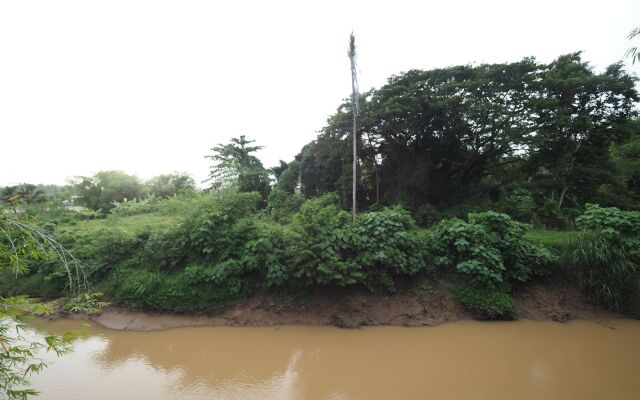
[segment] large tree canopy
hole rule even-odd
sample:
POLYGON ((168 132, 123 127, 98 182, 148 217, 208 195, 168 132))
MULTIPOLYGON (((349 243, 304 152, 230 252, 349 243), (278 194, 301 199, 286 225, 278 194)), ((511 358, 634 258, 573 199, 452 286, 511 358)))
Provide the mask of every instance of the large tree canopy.
MULTIPOLYGON (((452 67, 427 71, 413 70, 391 78, 382 88, 362 94, 360 102, 360 125, 358 131, 359 163, 362 174, 358 182, 361 206, 367 206, 378 201, 383 204, 402 203, 413 209, 425 204, 447 207, 478 195, 489 194, 517 179, 526 182, 535 181, 545 196, 554 198, 559 208, 569 200, 576 203, 585 200, 585 193, 592 193, 600 185, 613 184, 607 173, 612 166, 608 147, 620 139, 625 125, 635 114, 634 103, 638 100, 634 78, 624 73, 619 64, 613 65, 601 74, 595 72, 575 53, 560 57, 550 64, 541 64, 530 58, 515 63, 452 67), (584 185, 584 174, 595 174, 588 187, 584 185)), ((350 195, 349 156, 351 147, 347 139, 351 125, 351 106, 346 101, 329 120, 319 137, 305 147, 299 156, 302 191, 307 197, 331 191, 339 193, 346 207, 350 195)))

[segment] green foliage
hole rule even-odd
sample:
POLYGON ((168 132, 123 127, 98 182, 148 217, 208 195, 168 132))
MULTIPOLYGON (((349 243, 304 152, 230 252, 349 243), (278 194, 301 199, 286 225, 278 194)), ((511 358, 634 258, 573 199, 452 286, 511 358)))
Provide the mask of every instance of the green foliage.
POLYGON ((501 212, 509 215, 515 219, 522 222, 531 223, 535 215, 536 205, 532 195, 528 190, 516 188, 501 198, 497 206, 498 210, 501 212))
POLYGON ((68 276, 65 269, 55 259, 44 261, 33 260, 29 262, 29 267, 27 271, 21 274, 16 275, 14 272, 7 270, 0 272, 0 293, 7 296, 26 295, 48 299, 55 298, 68 295, 68 276))
POLYGON ((588 63, 582 61, 579 52, 560 57, 548 65, 538 84, 540 88, 540 96, 532 101, 532 110, 536 116, 536 133, 529 142, 533 150, 527 162, 533 185, 555 201, 559 210, 565 206, 576 207, 593 200, 599 186, 604 184, 617 185, 617 174, 609 150, 612 145, 620 140, 630 119, 637 115, 634 104, 639 98, 634 86, 637 79, 626 74, 620 63, 609 66, 604 73, 596 75, 588 63))
POLYGON ((143 186, 137 177, 126 174, 120 171, 102 171, 91 177, 77 177, 73 186, 79 198, 80 203, 93 210, 100 210, 107 212, 113 208, 115 203, 142 197, 143 193, 143 186))
POLYGON ((146 265, 152 265, 161 270, 175 270, 185 266, 188 260, 192 255, 194 250, 189 241, 190 227, 187 223, 182 223, 152 230, 144 240, 136 256, 146 265))
MULTIPOLYGON (((625 55, 626 57, 630 57, 632 61, 634 65, 636 61, 640 61, 640 51, 638 51, 638 47, 636 46, 631 46, 627 51, 625 55)), ((637 37, 640 37, 640 28, 636 28, 631 31, 627 37, 630 41, 637 37)))
POLYGON ((612 156, 617 168, 620 172, 620 179, 627 188, 631 197, 636 203, 636 208, 640 201, 640 119, 635 119, 628 124, 629 138, 613 147, 612 152, 612 156))
POLYGON ((0 298, 0 397, 9 400, 23 400, 38 394, 37 390, 30 388, 29 378, 33 375, 41 372, 48 364, 36 355, 41 350, 54 351, 58 356, 70 352, 70 342, 72 337, 69 333, 62 336, 45 336, 35 339, 29 334, 24 334, 31 330, 24 322, 24 315, 32 313, 47 313, 48 309, 30 299, 22 297, 0 298))
POLYGON ((263 146, 249 146, 256 141, 245 139, 247 138, 243 135, 238 138, 232 138, 229 144, 224 145, 220 144, 212 148, 213 154, 205 157, 212 160, 214 163, 210 168, 209 180, 212 184, 211 189, 235 189, 241 192, 259 192, 264 200, 267 197, 270 187, 268 172, 263 166, 261 162, 256 156, 252 154, 261 149, 263 146))
MULTIPOLYGON (((548 274, 552 265, 557 261, 556 257, 543 247, 532 242, 525 236, 529 226, 511 219, 508 215, 495 212, 470 213, 467 221, 456 219, 443 220, 428 233, 427 244, 433 265, 451 274, 455 279, 473 288, 472 294, 460 297, 478 300, 478 305, 483 304, 479 299, 483 297, 480 293, 501 292, 508 294, 514 284, 527 282, 534 277, 548 274)), ((493 313, 487 310, 488 315, 493 313)))
POLYGON ((33 264, 46 263, 56 259, 58 276, 65 276, 67 285, 65 289, 74 295, 87 288, 88 283, 86 279, 85 272, 79 260, 70 252, 52 235, 37 226, 28 214, 17 212, 18 203, 14 202, 9 206, 0 203, 0 276, 11 273, 16 277, 29 272, 33 264))
POLYGON ((142 199, 136 199, 113 203, 113 207, 110 211, 110 214, 116 216, 127 216, 151 213, 154 212, 158 212, 161 204, 164 204, 163 199, 154 195, 150 195, 142 199))
MULTIPOLYGON (((24 399, 38 393, 29 387, 29 377, 43 370, 47 365, 35 355, 41 349, 53 350, 59 355, 69 350, 68 345, 70 337, 46 336, 39 340, 23 333, 27 329, 22 320, 25 315, 36 312, 45 314, 49 309, 30 299, 23 297, 0 297, 0 397, 10 399, 24 399)), ((68 276, 68 288, 70 292, 75 293, 84 286, 79 283, 84 283, 80 277, 83 272, 75 257, 47 233, 37 228, 32 222, 16 211, 18 197, 12 196, 10 206, 0 203, 0 276, 9 272, 16 276, 29 271, 31 261, 49 259, 49 252, 56 252, 68 276), (72 272, 78 276, 75 281, 72 272)))
POLYGON ((526 282, 534 276, 547 274, 555 259, 547 250, 529 241, 525 236, 529 226, 512 220, 508 215, 494 212, 469 214, 468 222, 458 219, 451 219, 440 222, 428 235, 428 244, 434 265, 454 272, 468 275, 468 279, 478 285, 489 287, 497 287, 506 283, 526 282))
POLYGON ((254 231, 250 239, 244 245, 241 257, 239 261, 245 271, 258 272, 261 276, 261 280, 269 287, 294 286, 294 266, 292 261, 295 253, 295 244, 300 242, 299 234, 287 226, 262 222, 254 224, 254 231))
POLYGON ((268 198, 268 204, 267 209, 276 221, 288 222, 293 214, 299 211, 300 207, 304 203, 304 198, 299 193, 288 193, 276 186, 271 191, 268 198))
MULTIPOLYGON (((630 124, 638 114, 635 105, 639 99, 635 86, 636 78, 624 71, 621 64, 610 65, 604 72, 597 72, 576 53, 561 56, 549 63, 540 63, 530 57, 514 63, 455 66, 431 70, 413 70, 390 77, 385 85, 360 96, 358 122, 358 156, 360 178, 357 183, 358 209, 366 209, 377 201, 383 205, 402 204, 415 213, 422 204, 431 204, 447 217, 464 217, 468 212, 498 209, 523 222, 533 222, 539 208, 546 208, 538 217, 542 225, 566 229, 580 212, 563 213, 566 208, 579 210, 585 202, 601 201, 625 207, 634 206, 628 199, 630 194, 637 196, 637 180, 633 177, 635 146, 630 144, 611 153, 610 148, 635 135, 630 124), (449 211, 468 201, 474 207, 487 200, 497 204, 449 211), (546 200, 554 204, 555 209, 547 209, 546 200), (502 193, 503 188, 519 188, 502 193)), ((316 139, 305 146, 296 158, 300 165, 300 190, 307 199, 331 191, 339 194, 343 208, 348 205, 351 194, 351 153, 352 105, 346 101, 329 120, 316 139)), ((418 220, 422 227, 431 222, 418 220)))
POLYGON ((24 183, 19 185, 0 188, 0 200, 7 201, 11 198, 14 202, 18 199, 28 204, 42 204, 48 200, 47 194, 40 185, 36 185, 27 183, 24 183))
POLYGON ((191 216, 213 205, 224 193, 215 197, 211 195, 194 192, 187 192, 166 198, 159 197, 152 194, 142 199, 136 199, 125 202, 118 202, 114 203, 114 207, 111 211, 109 215, 122 217, 127 216, 146 214, 152 214, 175 217, 182 217, 191 216))
POLYGON ((544 199, 542 206, 538 207, 533 222, 537 227, 566 230, 572 227, 572 218, 559 208, 556 199, 548 197, 544 199))
POLYGON ((120 304, 135 309, 141 309, 165 312, 202 312, 216 310, 234 300, 248 296, 251 292, 249 285, 244 281, 235 277, 225 280, 222 285, 214 278, 209 278, 207 270, 212 271, 207 267, 195 265, 186 268, 184 271, 170 274, 137 268, 124 267, 117 270, 105 285, 110 288, 115 300, 120 304))
POLYGON ((570 256, 571 265, 577 272, 579 279, 580 286, 593 302, 603 304, 613 311, 630 312, 640 315, 640 267, 630 260, 625 249, 612 242, 603 234, 594 234, 586 233, 579 236, 572 244, 570 256))
POLYGON ((156 176, 151 179, 145 184, 146 190, 149 194, 159 197, 169 197, 181 194, 193 192, 196 189, 195 182, 192 177, 187 174, 181 173, 175 173, 171 174, 167 174, 156 176))
POLYGON ((629 312, 640 315, 640 211, 622 211, 614 207, 603 208, 593 204, 587 204, 585 213, 576 219, 577 226, 585 231, 572 244, 569 257, 571 265, 577 274, 582 288, 591 299, 605 305, 612 310, 629 312))
POLYGON ((526 237, 533 243, 551 249, 556 254, 561 254, 565 252, 570 243, 579 233, 575 231, 562 231, 542 230, 539 229, 535 230, 527 231, 526 237))
POLYGON ((516 319, 516 311, 513 299, 508 289, 502 288, 497 290, 475 285, 472 283, 461 281, 450 283, 449 292, 454 299, 462 304, 467 309, 473 313, 476 318, 493 320, 497 319, 508 320, 516 319))
POLYGON ((590 230, 598 233, 611 242, 623 246, 633 260, 640 260, 640 212, 636 211, 622 211, 615 207, 603 208, 593 204, 585 204, 585 213, 576 219, 576 223, 577 227, 583 230, 590 230))
POLYGON ((110 303, 101 300, 103 293, 99 292, 84 292, 69 300, 64 306, 63 311, 73 313, 78 313, 95 314, 100 312, 103 308, 107 307, 110 303))
POLYGON ((270 193, 268 197, 267 209, 276 221, 288 222, 293 214, 297 212, 304 201, 303 196, 297 192, 299 184, 299 162, 295 160, 288 164, 282 163, 277 172, 277 181, 270 193))
POLYGON ((195 216, 189 223, 192 227, 189 240, 194 247, 204 256, 210 260, 222 259, 231 255, 238 254, 240 244, 245 238, 241 237, 243 231, 251 227, 244 225, 235 226, 241 219, 250 215, 254 214, 261 199, 260 194, 255 192, 249 193, 242 193, 231 191, 227 191, 218 195, 215 203, 200 215, 195 216))
POLYGON ((294 218, 294 228, 300 235, 300 248, 295 253, 296 274, 309 284, 348 286, 362 284, 372 289, 381 286, 390 291, 396 290, 392 279, 399 276, 411 276, 424 269, 424 255, 420 231, 416 228, 415 223, 407 212, 399 208, 359 214, 355 224, 350 224, 350 215, 343 211, 339 211, 335 205, 325 205, 325 199, 307 201, 294 218))
POLYGON ((433 206, 427 203, 420 206, 414 213, 414 217, 418 225, 422 227, 430 227, 434 225, 442 219, 442 214, 433 206))
POLYGON ((424 236, 406 211, 396 208, 360 214, 355 224, 351 224, 350 215, 336 208, 337 197, 331 194, 305 202, 291 218, 291 224, 277 223, 267 215, 255 214, 260 194, 225 191, 209 197, 204 203, 193 197, 192 209, 197 206, 198 212, 158 225, 151 217, 165 209, 164 203, 176 202, 174 198, 159 200, 152 213, 122 216, 118 213, 102 220, 84 221, 65 233, 65 242, 86 259, 91 278, 101 282, 102 289, 112 295, 116 302, 130 307, 162 311, 187 312, 211 310, 259 289, 282 288, 286 290, 319 285, 332 286, 365 286, 372 290, 383 288, 390 291, 395 290, 395 280, 402 276, 412 276, 424 270, 424 236))

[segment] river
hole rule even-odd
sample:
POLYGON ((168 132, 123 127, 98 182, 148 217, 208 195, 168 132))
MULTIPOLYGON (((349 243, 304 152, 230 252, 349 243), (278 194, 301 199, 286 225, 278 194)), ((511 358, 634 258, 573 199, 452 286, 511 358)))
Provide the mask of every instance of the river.
POLYGON ((376 327, 353 330, 319 326, 245 327, 194 327, 145 332, 108 329, 93 322, 59 320, 36 322, 37 327, 48 332, 59 333, 69 330, 84 330, 86 335, 76 340, 73 352, 60 358, 53 357, 50 367, 31 380, 41 392, 37 399, 91 400, 114 399, 185 399, 452 399, 494 400, 507 399, 640 399, 640 321, 631 320, 554 322, 542 321, 490 322, 462 321, 424 328, 376 327))

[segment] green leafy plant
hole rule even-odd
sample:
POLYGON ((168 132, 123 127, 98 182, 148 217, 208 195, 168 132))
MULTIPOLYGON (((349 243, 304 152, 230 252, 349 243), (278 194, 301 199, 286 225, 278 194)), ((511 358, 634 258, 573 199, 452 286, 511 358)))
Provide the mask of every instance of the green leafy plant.
POLYGON ((512 296, 507 287, 496 289, 491 289, 473 284, 470 282, 459 281, 449 284, 449 292, 453 298, 474 314, 475 318, 492 320, 497 319, 511 320, 516 318, 516 311, 512 296))
MULTIPOLYGON (((490 211, 482 213, 470 213, 467 222, 456 218, 442 221, 428 233, 427 245, 433 266, 452 275, 454 280, 465 283, 464 290, 457 290, 455 297, 459 299, 466 299, 463 304, 477 311, 481 310, 483 304, 488 307, 490 302, 479 301, 490 297, 485 294, 494 292, 504 304, 504 296, 509 296, 513 285, 527 282, 535 277, 548 274, 552 266, 557 262, 557 258, 545 248, 530 241, 525 235, 530 226, 513 220, 508 215, 490 211)), ((505 311, 503 315, 487 307, 485 311, 487 317, 509 319, 513 317, 508 309, 503 307, 505 311)))
POLYGON ((110 303, 100 300, 103 296, 103 292, 84 292, 68 301, 63 310, 66 312, 75 313, 95 314, 101 312, 103 308, 107 307, 110 303))
POLYGON ((70 343, 73 338, 73 334, 67 333, 62 336, 53 336, 49 335, 34 339, 31 328, 24 323, 25 315, 34 313, 45 314, 51 310, 30 298, 22 297, 0 298, 0 347, 0 397, 12 400, 24 400, 31 396, 37 395, 38 391, 30 387, 29 377, 42 371, 47 366, 46 362, 39 357, 37 353, 41 350, 53 351, 59 356, 70 351, 70 343))
POLYGON ((583 231, 578 237, 571 242, 568 259, 570 264, 578 276, 581 288, 593 301, 602 304, 615 311, 628 312, 640 315, 640 212, 634 211, 622 211, 614 207, 603 208, 593 204, 587 204, 585 213, 576 219, 576 223, 583 231))
POLYGON ((382 286, 391 292, 395 290, 394 278, 400 276, 411 276, 425 269, 424 252, 421 234, 408 212, 400 208, 386 209, 382 211, 359 214, 354 224, 351 223, 349 214, 340 210, 334 205, 325 205, 322 200, 310 200, 303 205, 300 212, 294 216, 294 227, 301 237, 294 254, 295 275, 308 284, 349 286, 361 284, 371 289, 382 286))
MULTIPOLYGON (((24 316, 33 312, 45 313, 50 310, 33 300, 23 297, 0 297, 0 397, 11 399, 25 399, 29 396, 37 394, 37 391, 29 387, 29 376, 42 370, 46 365, 35 353, 42 348, 54 351, 59 355, 68 351, 69 336, 45 336, 42 340, 22 334, 27 328, 23 322, 24 316)), ((86 288, 87 282, 84 276, 84 271, 78 260, 54 238, 34 225, 32 221, 25 219, 24 214, 17 213, 17 204, 13 203, 9 208, 0 202, 0 274, 10 271, 17 276, 28 271, 32 260, 45 259, 50 257, 49 251, 57 254, 64 269, 68 274, 68 292, 75 294, 86 288)))

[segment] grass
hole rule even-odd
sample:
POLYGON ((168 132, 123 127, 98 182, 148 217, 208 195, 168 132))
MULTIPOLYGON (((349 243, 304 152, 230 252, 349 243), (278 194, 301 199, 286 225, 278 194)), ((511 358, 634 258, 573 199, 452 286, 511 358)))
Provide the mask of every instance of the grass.
POLYGON ((576 231, 563 231, 541 230, 532 230, 527 233, 527 238, 536 244, 542 245, 557 253, 565 249, 570 245, 571 241, 577 238, 580 232, 576 231))
POLYGON ((104 219, 99 219, 80 221, 73 225, 64 225, 62 228, 63 232, 72 230, 79 233, 90 234, 108 228, 117 228, 127 233, 133 233, 150 228, 159 228, 168 227, 176 224, 181 221, 181 217, 153 214, 143 214, 119 217, 111 216, 104 219))

